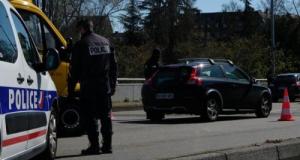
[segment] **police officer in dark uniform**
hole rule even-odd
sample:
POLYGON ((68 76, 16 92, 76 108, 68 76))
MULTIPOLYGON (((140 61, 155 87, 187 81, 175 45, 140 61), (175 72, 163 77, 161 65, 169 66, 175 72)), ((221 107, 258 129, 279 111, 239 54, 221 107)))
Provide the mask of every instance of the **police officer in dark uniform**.
POLYGON ((160 55, 161 54, 159 49, 155 48, 153 51, 152 55, 147 61, 144 66, 144 73, 145 79, 147 79, 151 78, 152 75, 157 71, 159 67, 159 63, 160 55))
POLYGON ((81 104, 80 111, 84 120, 84 124, 90 145, 86 150, 82 150, 82 154, 93 154, 106 153, 112 153, 112 133, 111 108, 112 108, 111 101, 111 96, 115 93, 117 74, 117 66, 115 56, 109 40, 93 32, 93 23, 88 20, 82 20, 77 23, 77 28, 81 34, 81 40, 74 45, 70 69, 69 88, 68 88, 70 96, 74 95, 74 90, 76 82, 80 81, 80 100, 81 104), (99 118, 101 123, 102 146, 100 149, 99 138, 99 118))

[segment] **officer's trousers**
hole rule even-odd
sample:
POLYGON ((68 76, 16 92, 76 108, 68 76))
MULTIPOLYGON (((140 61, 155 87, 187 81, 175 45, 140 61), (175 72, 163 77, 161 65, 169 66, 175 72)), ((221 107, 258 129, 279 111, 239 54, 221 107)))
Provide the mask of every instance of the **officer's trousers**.
POLYGON ((94 147, 99 147, 99 119, 101 123, 101 131, 103 143, 103 147, 107 147, 110 148, 111 146, 111 140, 113 131, 112 130, 111 110, 112 106, 111 101, 111 96, 109 95, 103 95, 99 96, 95 95, 88 94, 81 96, 81 103, 82 101, 81 110, 83 123, 91 146, 94 147))

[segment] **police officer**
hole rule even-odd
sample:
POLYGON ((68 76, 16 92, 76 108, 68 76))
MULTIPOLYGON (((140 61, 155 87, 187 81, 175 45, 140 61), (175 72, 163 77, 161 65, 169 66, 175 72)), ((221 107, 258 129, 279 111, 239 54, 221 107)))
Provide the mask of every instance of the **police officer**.
POLYGON ((159 67, 159 63, 160 55, 161 54, 159 49, 155 48, 153 51, 152 55, 147 61, 144 66, 144 73, 145 79, 147 79, 151 78, 152 75, 157 71, 159 67))
POLYGON ((110 115, 111 115, 111 95, 115 93, 117 74, 117 66, 114 53, 109 41, 105 38, 93 32, 93 23, 88 20, 80 20, 77 24, 77 28, 81 35, 81 39, 74 46, 71 60, 69 84, 69 94, 70 96, 74 95, 74 90, 76 82, 80 81, 80 99, 81 105, 80 109, 82 114, 86 131, 90 145, 86 150, 82 150, 82 154, 112 153, 112 123, 110 115), (99 138, 99 118, 101 123, 102 146, 100 149, 99 138))

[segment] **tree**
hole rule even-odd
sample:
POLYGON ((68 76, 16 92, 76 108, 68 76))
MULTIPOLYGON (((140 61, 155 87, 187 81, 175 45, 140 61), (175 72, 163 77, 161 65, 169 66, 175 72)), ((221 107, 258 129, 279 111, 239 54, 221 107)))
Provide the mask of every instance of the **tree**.
POLYGON ((161 45, 166 48, 163 57, 163 62, 167 63, 171 63, 176 61, 175 50, 179 41, 186 40, 178 36, 178 33, 186 33, 188 36, 192 31, 194 19, 190 20, 193 14, 196 9, 192 7, 195 0, 143 0, 141 7, 144 11, 148 13, 144 20, 144 26, 149 35, 153 38, 156 43, 161 45), (188 18, 190 25, 187 27, 182 27, 182 22, 188 18), (191 17, 187 17, 188 14, 191 17))
POLYGON ((126 14, 122 14, 120 19, 124 26, 126 37, 128 44, 133 45, 137 45, 141 44, 142 34, 141 33, 142 29, 141 22, 142 21, 141 14, 139 10, 138 5, 136 0, 130 0, 127 6, 126 7, 126 14))
POLYGON ((60 30, 64 33, 64 29, 68 29, 69 27, 78 17, 83 16, 99 16, 113 18, 114 14, 124 9, 124 5, 126 0, 41 0, 43 10, 46 14, 58 28, 60 30))
MULTIPOLYGON (((294 0, 273 0, 274 4, 274 14, 277 15, 281 15, 295 13, 297 12, 300 4, 295 2, 294 0)), ((265 11, 269 12, 270 10, 270 6, 271 0, 261 0, 260 4, 260 8, 265 11)), ((298 2, 300 2, 299 0, 298 2)))
POLYGON ((86 1, 87 0, 52 0, 46 1, 48 0, 43 0, 42 3, 42 8, 43 10, 46 14, 52 21, 58 29, 62 30, 61 29, 67 26, 69 26, 72 21, 81 14, 81 11, 83 6, 86 1))
POLYGON ((87 15, 91 15, 96 16, 94 15, 101 16, 108 16, 108 17, 112 16, 116 13, 117 13, 123 10, 126 3, 126 0, 86 0, 86 1, 83 7, 83 11, 82 14, 87 15))
POLYGON ((253 0, 242 0, 240 1, 244 2, 245 6, 244 8, 244 12, 253 12, 254 11, 254 7, 253 9, 251 2, 253 0))

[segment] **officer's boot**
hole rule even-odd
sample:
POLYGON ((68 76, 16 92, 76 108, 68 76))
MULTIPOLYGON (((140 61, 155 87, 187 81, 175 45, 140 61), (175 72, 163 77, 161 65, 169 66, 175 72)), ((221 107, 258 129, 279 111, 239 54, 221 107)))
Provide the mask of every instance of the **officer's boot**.
POLYGON ((81 151, 83 152, 80 152, 84 155, 87 155, 100 154, 99 140, 98 135, 88 135, 88 140, 89 138, 90 146, 86 149, 81 151))
POLYGON ((112 153, 112 135, 105 135, 107 136, 103 136, 103 140, 102 143, 101 152, 104 154, 112 153))

